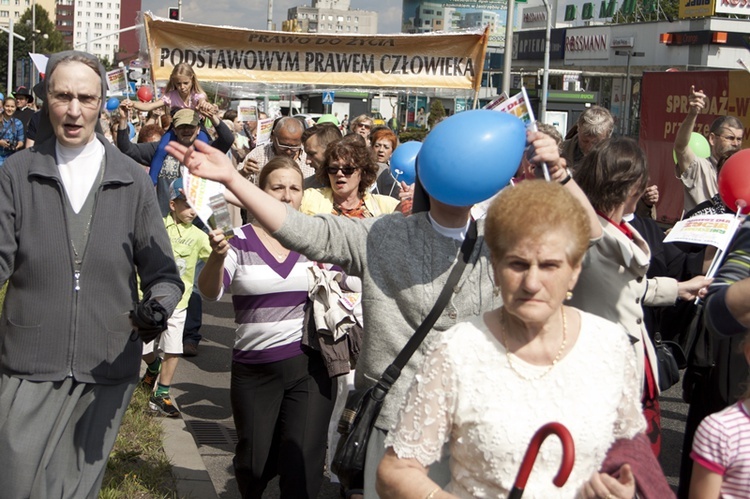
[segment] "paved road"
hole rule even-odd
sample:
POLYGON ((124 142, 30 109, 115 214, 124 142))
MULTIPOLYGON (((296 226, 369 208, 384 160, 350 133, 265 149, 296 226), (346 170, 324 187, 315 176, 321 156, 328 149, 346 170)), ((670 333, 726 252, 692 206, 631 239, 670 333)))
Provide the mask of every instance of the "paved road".
MULTIPOLYGON (((204 322, 202 333, 204 337, 197 357, 181 360, 173 384, 173 395, 188 427, 195 437, 199 450, 220 499, 240 499, 232 469, 233 446, 236 436, 231 415, 229 396, 231 349, 234 339, 233 311, 230 299, 225 297, 218 303, 204 303, 204 322)), ((677 483, 683 431, 687 406, 680 400, 679 384, 661 396, 663 430, 662 465, 670 483, 675 487, 677 483)), ((339 497, 337 486, 325 482, 318 499, 334 499, 339 497)), ((263 498, 279 498, 277 483, 272 482, 263 498)))

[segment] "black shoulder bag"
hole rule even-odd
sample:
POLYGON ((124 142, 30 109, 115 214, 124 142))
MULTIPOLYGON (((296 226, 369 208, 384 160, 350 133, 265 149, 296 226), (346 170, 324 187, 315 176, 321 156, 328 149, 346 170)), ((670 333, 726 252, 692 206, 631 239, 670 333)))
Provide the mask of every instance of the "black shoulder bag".
POLYGON ((332 462, 331 470, 337 475, 346 492, 360 490, 364 487, 364 473, 367 444, 385 398, 391 387, 398 379, 402 370, 430 331, 447 304, 455 286, 468 262, 477 238, 476 222, 472 220, 467 235, 461 247, 462 256, 455 264, 434 306, 393 362, 385 371, 375 385, 367 389, 352 391, 348 396, 345 408, 338 425, 338 431, 341 435, 332 462))

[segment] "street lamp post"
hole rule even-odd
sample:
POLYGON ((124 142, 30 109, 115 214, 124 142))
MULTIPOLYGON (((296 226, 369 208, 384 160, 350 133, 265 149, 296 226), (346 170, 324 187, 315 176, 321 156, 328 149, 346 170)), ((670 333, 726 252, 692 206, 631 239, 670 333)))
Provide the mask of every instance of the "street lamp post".
POLYGON ((543 0, 546 11, 546 25, 545 40, 544 63, 543 70, 542 93, 542 97, 539 116, 538 118, 543 124, 546 120, 547 104, 548 98, 549 76, 550 53, 551 33, 552 18, 551 13, 551 7, 548 0, 543 0))
POLYGON ((512 62, 513 38, 514 10, 514 6, 515 0, 507 0, 507 9, 505 37, 504 48, 503 69, 502 88, 506 95, 510 95, 511 74, 512 62))
POLYGON ((626 77, 626 100, 625 98, 626 106, 623 120, 624 122, 626 135, 630 135, 630 119, 631 97, 631 83, 630 79, 631 61, 631 57, 642 57, 646 54, 642 52, 635 52, 628 50, 626 51, 616 50, 614 55, 621 56, 627 56, 626 77))

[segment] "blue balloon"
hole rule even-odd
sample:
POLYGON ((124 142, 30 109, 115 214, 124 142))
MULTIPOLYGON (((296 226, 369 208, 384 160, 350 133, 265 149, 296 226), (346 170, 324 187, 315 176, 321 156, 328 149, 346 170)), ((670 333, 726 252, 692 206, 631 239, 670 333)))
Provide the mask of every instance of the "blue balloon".
POLYGON ((4 101, 5 99, 5 98, 4 94, 0 93, 0 101, 4 101))
POLYGON ((116 97, 112 97, 107 100, 106 105, 106 109, 111 112, 117 109, 120 105, 120 101, 116 97))
POLYGON ((458 113, 442 121, 428 134, 418 154, 419 178, 428 194, 440 202, 454 206, 470 206, 493 196, 508 183, 519 167, 526 144, 526 127, 520 119, 510 114, 487 110, 473 110, 458 113))
POLYGON ((416 162, 417 156, 423 144, 417 141, 409 141, 398 146, 391 156, 390 165, 391 174, 399 182, 403 181, 409 184, 413 184, 416 179, 416 162))
POLYGON ((132 123, 128 123, 129 135, 130 140, 133 140, 136 136, 136 131, 134 126, 132 123))

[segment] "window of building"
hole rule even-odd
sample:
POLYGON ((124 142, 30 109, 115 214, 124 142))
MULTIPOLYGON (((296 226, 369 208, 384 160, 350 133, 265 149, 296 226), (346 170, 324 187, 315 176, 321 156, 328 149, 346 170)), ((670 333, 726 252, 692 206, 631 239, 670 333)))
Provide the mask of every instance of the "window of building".
POLYGON ((339 23, 343 23, 343 18, 344 20, 343 16, 337 16, 337 22, 339 23))
POLYGON ((355 16, 354 18, 354 22, 357 23, 359 22, 359 20, 358 16, 355 16))
POLYGON ((430 25, 430 21, 429 19, 425 19, 423 22, 424 27, 425 26, 429 26, 430 25))
POLYGON ((343 27, 341 25, 337 25, 336 27, 336 31, 339 32, 343 31, 343 27))
POLYGON ((95 8, 103 8, 103 2, 95 2, 95 8))
POLYGON ((331 21, 333 20, 333 16, 332 15, 328 15, 328 20, 331 21))
POLYGON ((423 12, 424 15, 433 15, 434 13, 435 12, 431 9, 424 9, 423 12))
POLYGON ((91 2, 89 1, 86 2, 86 7, 90 8, 91 6, 91 2))
POLYGON ((20 0, 15 0, 15 5, 20 6, 20 0))
POLYGON ((328 29, 331 30, 333 29, 332 24, 328 24, 328 29))
POLYGON ((101 49, 102 47, 101 43, 94 43, 94 48, 97 49, 101 49))
POLYGON ((96 12, 95 15, 96 18, 102 18, 103 16, 102 12, 96 12))
POLYGON ((77 27, 81 28, 82 26, 82 22, 80 21, 79 20, 76 24, 77 27))
POLYGON ((102 29, 102 23, 94 23, 94 28, 97 29, 102 29))
POLYGON ((443 15, 442 12, 443 11, 437 11, 436 14, 437 16, 441 16, 443 15))
POLYGON ((358 26, 355 26, 354 29, 355 32, 358 32, 359 30, 358 26))
POLYGON ((111 19, 111 14, 109 13, 107 13, 106 17, 107 19, 111 19))
POLYGON ((117 14, 114 14, 114 19, 119 20, 119 14, 115 13, 117 14))

